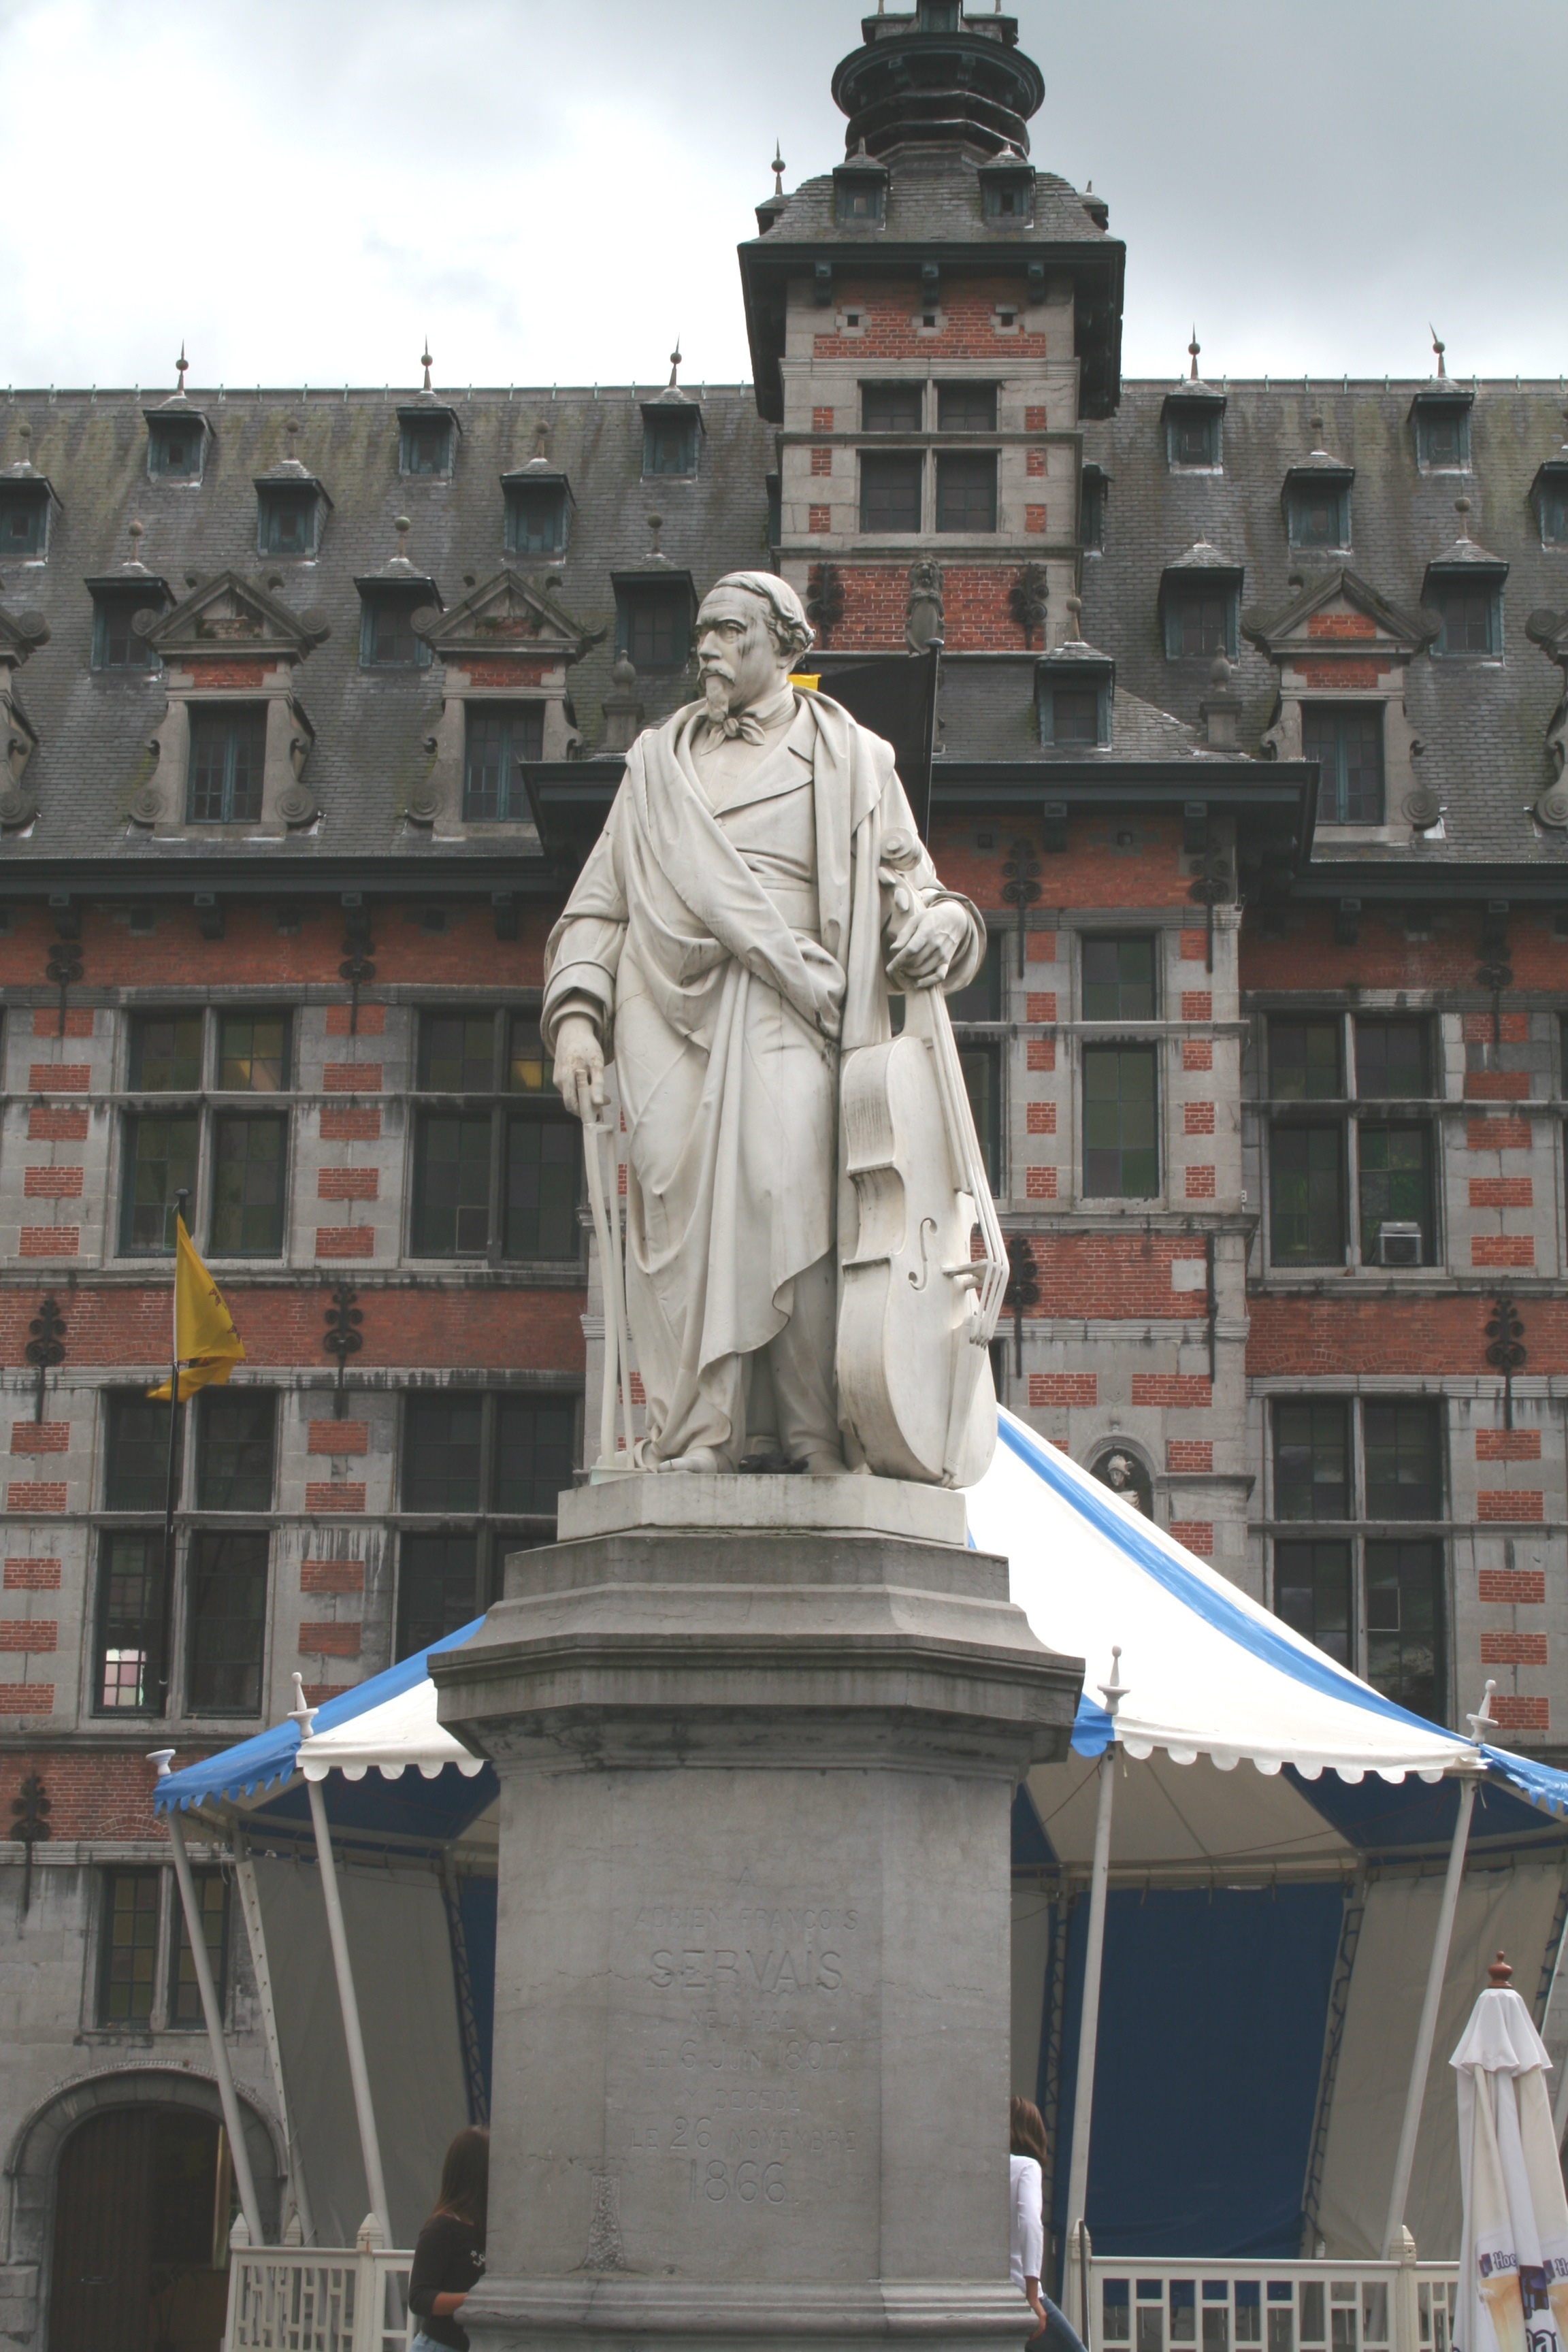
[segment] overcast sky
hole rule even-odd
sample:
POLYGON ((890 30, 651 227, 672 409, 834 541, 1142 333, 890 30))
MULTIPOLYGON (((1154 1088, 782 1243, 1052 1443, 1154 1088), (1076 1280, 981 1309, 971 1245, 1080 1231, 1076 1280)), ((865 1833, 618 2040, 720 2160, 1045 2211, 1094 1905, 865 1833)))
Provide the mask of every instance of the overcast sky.
MULTIPOLYGON (((442 385, 655 381, 678 331, 691 381, 750 377, 735 260, 780 138, 790 184, 826 170, 843 154, 843 122, 827 92, 834 62, 860 39, 851 0, 702 5, 689 0, 237 0, 170 9, 121 0, 0 0, 0 86, 6 93, 0 263, 0 383, 169 385, 184 336, 195 384, 409 383, 426 332, 442 385)), ((1035 162, 1104 195, 1127 249, 1125 373, 1174 374, 1195 319, 1205 374, 1426 373, 1433 320, 1457 373, 1557 375, 1568 363, 1562 126, 1568 42, 1565 0, 1021 0, 1021 42, 1044 68, 1047 97, 1031 129, 1035 162)))

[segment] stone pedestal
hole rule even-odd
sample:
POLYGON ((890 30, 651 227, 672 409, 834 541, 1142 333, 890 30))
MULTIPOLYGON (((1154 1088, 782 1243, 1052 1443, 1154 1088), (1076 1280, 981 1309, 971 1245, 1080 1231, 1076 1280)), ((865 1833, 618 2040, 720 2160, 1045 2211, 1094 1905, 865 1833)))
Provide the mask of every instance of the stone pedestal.
POLYGON ((667 1475, 615 1482, 562 1496, 559 1542, 510 1560, 506 1592, 472 1643, 432 1658, 443 1721, 498 1765, 501 1801, 489 2276, 462 2315, 477 2350, 660 2342, 1021 2344, 1028 2315, 1008 2279, 1009 1806, 1027 1766, 1065 1753, 1082 1665, 1045 1650, 1008 1600, 1005 1561, 966 1549, 963 1496, 887 1481, 667 1475))

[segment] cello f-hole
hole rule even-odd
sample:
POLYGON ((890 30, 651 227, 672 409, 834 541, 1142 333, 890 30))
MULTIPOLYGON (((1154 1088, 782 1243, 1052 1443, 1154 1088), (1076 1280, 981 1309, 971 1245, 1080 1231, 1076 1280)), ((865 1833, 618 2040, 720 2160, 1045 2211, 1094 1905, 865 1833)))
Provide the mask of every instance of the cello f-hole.
POLYGON ((908 1278, 913 1291, 921 1292, 925 1289, 930 1278, 931 1268, 928 1252, 927 1234, 934 1235, 938 1229, 937 1219, 927 1215, 919 1222, 918 1241, 921 1263, 918 1273, 913 1269, 909 1270, 908 1278))

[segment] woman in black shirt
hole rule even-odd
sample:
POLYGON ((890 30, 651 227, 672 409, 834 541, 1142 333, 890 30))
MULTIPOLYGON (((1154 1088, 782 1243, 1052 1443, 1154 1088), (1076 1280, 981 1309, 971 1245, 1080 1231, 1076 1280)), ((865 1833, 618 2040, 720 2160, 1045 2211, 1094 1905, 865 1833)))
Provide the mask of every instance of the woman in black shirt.
POLYGON ((488 2130, 468 2126, 457 2135, 446 2154, 437 2205, 418 2235, 410 2278, 408 2305, 421 2322, 411 2352, 468 2352, 469 2338, 456 2318, 468 2294, 484 2274, 488 2197, 488 2130))

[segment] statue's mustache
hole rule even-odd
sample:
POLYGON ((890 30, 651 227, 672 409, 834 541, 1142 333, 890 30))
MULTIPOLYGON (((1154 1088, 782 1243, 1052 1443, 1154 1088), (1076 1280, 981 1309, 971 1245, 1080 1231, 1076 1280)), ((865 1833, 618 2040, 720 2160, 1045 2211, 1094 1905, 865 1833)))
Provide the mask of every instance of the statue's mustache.
POLYGON ((704 656, 700 658, 704 679, 714 678, 734 683, 735 671, 720 657, 704 656))

